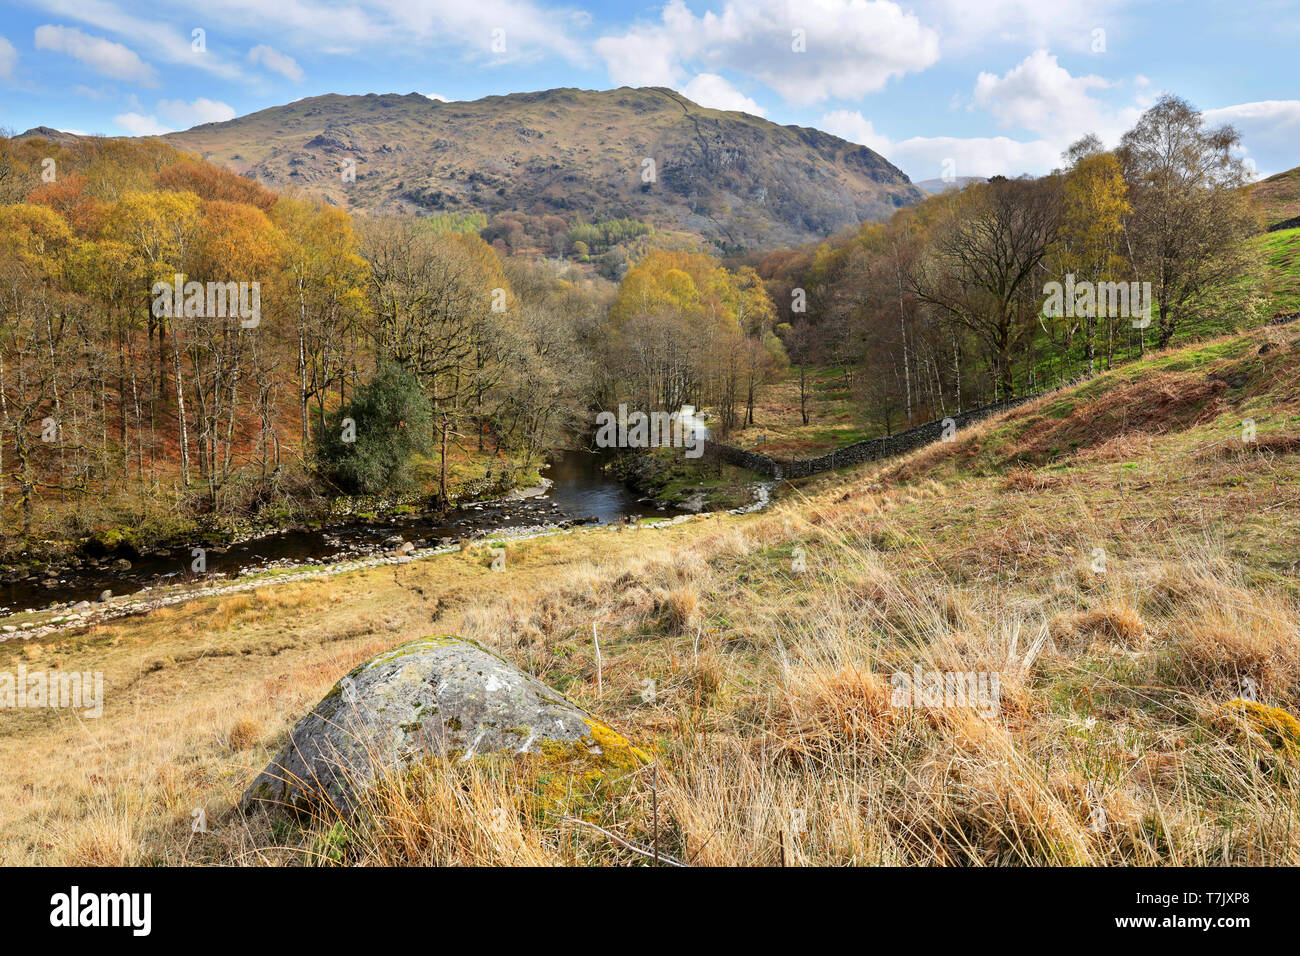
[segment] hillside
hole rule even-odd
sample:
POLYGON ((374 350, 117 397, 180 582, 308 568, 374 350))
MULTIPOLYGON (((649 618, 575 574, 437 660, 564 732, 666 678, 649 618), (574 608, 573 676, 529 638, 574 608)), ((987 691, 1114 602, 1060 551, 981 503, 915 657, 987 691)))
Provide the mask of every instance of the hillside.
POLYGON ((955 177, 950 180, 939 178, 932 178, 915 182, 917 188, 928 194, 939 194, 951 190, 960 190, 972 183, 978 183, 987 182, 987 178, 978 176, 965 176, 961 177, 955 177))
POLYGON ((1251 187, 1251 194, 1264 213, 1267 226, 1271 230, 1300 227, 1300 166, 1288 171, 1270 176, 1251 187))
POLYGON ((1256 242, 1268 262, 1268 274, 1274 309, 1284 314, 1300 311, 1300 226, 1293 228, 1275 229, 1264 235, 1257 237, 1256 242))
POLYGON ((493 573, 487 546, 406 565, 192 601, 182 607, 0 648, 6 659, 105 672, 105 716, 87 723, 50 711, 15 714, 0 755, 13 772, 0 783, 0 857, 9 862, 120 863, 635 863, 640 859, 605 834, 643 843, 698 865, 855 864, 1284 864, 1300 863, 1300 670, 1295 551, 1300 515, 1293 490, 1300 477, 1300 327, 1290 323, 1157 354, 1017 409, 894 462, 830 474, 789 487, 765 514, 711 517, 657 531, 622 527, 508 544, 507 573, 493 573), (356 662, 430 632, 472 635, 657 754, 658 775, 632 774, 617 786, 568 796, 545 760, 487 765, 430 762, 384 791, 378 815, 355 823, 245 819, 230 811, 241 790, 282 744, 288 728, 356 662), (889 676, 915 668, 1001 674, 999 712, 897 706, 889 676), (194 807, 206 808, 209 831, 190 832, 194 807), (604 656, 599 680, 591 640, 594 621, 604 656))
POLYGON ((608 91, 562 89, 445 103, 418 94, 312 97, 231 120, 168 135, 168 142, 280 190, 299 186, 353 210, 397 209, 447 214, 519 212, 560 215, 569 223, 628 217, 666 229, 699 234, 729 250, 790 245, 824 237, 845 226, 881 219, 922 196, 903 173, 873 151, 814 129, 778 125, 747 114, 702 108, 669 89, 624 88, 608 91), (348 158, 356 161, 356 181, 345 184, 339 170, 348 158), (643 159, 656 161, 656 182, 642 182, 643 159))

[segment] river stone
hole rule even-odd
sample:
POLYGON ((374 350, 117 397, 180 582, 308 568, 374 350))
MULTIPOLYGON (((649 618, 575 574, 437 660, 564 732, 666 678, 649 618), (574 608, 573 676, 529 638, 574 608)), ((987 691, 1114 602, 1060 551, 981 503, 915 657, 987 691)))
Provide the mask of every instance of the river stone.
POLYGON ((491 753, 540 753, 557 743, 565 753, 577 753, 598 765, 634 766, 647 756, 578 706, 475 641, 453 636, 437 636, 414 640, 371 658, 351 671, 294 728, 286 746, 249 787, 239 802, 244 811, 281 806, 302 811, 330 805, 343 814, 352 811, 357 791, 372 784, 378 775, 397 771, 427 756, 444 756, 460 760, 491 753))

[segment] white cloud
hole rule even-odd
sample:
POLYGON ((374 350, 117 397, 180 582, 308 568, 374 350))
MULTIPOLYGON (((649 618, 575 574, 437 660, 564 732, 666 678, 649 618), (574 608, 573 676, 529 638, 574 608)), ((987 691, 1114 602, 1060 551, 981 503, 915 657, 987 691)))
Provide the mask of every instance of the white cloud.
MULTIPOLYGON (((590 16, 582 11, 562 8, 545 9, 530 0, 414 0, 396 4, 382 0, 371 0, 357 8, 367 20, 367 31, 378 42, 389 44, 430 43, 450 44, 462 51, 491 62, 525 62, 552 54, 574 63, 585 63, 589 57, 586 47, 577 37, 590 16), (496 52, 492 47, 495 30, 503 31, 504 51, 496 52)), ((314 25, 325 19, 314 6, 304 6, 314 25)), ((346 41, 352 39, 347 33, 332 33, 331 39, 346 41)), ((217 0, 238 4, 242 0, 217 0)))
POLYGON ((1042 136, 1058 137, 1066 130, 1072 131, 1064 135, 1081 134, 1113 125, 1112 117, 1101 102, 1090 95, 1090 91, 1109 88, 1111 83, 1097 75, 1073 76, 1059 64, 1056 56, 1040 48, 1001 77, 982 71, 976 81, 973 98, 975 104, 989 110, 1002 126, 1025 129, 1042 136))
POLYGON ((70 56, 106 76, 127 81, 137 82, 147 85, 156 85, 156 71, 133 51, 124 45, 99 37, 91 36, 77 29, 63 26, 44 25, 35 29, 34 44, 36 49, 63 53, 70 56))
POLYGON ((236 111, 225 103, 200 97, 191 102, 163 99, 158 102, 155 114, 145 115, 139 111, 138 102, 135 110, 114 116, 114 120, 118 126, 135 136, 149 136, 160 135, 210 122, 221 122, 234 118, 236 111), (159 114, 172 125, 159 121, 159 114))
POLYGON ((890 0, 810 0, 798 7, 781 0, 727 0, 720 13, 694 14, 683 0, 671 0, 661 9, 661 23, 639 23, 621 33, 602 37, 594 44, 615 84, 675 86, 688 71, 714 72, 723 69, 763 82, 791 105, 806 106, 834 97, 854 99, 882 89, 891 78, 923 70, 939 60, 938 35, 890 0), (796 31, 802 31, 803 52, 795 52, 796 31))
POLYGON ((607 71, 615 84, 633 86, 672 86, 684 72, 678 62, 681 58, 694 56, 698 51, 698 38, 694 37, 694 17, 680 0, 671 0, 662 11, 662 25, 636 25, 621 34, 602 37, 595 42, 596 53, 604 59, 607 71))
MULTIPOLYGON (((137 17, 121 11, 111 0, 36 0, 36 4, 51 14, 66 17, 115 34, 126 39, 141 49, 148 50, 152 59, 194 68, 228 79, 240 78, 244 73, 238 65, 228 62, 214 51, 197 52, 193 49, 191 34, 192 25, 187 22, 182 31, 165 23, 158 15, 137 17)), ((248 11, 242 20, 234 21, 247 24, 248 11)), ((289 0, 276 0, 275 7, 289 0)))
POLYGON ((250 63, 262 66, 295 82, 301 82, 304 77, 303 71, 297 62, 291 57, 265 44, 260 44, 251 48, 246 56, 250 63))
POLYGON ((838 110, 823 115, 820 126, 823 130, 845 139, 868 147, 890 158, 886 151, 894 146, 889 138, 876 132, 871 121, 865 118, 860 111, 838 110))
POLYGON ((206 123, 221 122, 233 119, 237 113, 233 108, 222 102, 200 97, 191 102, 180 100, 160 100, 158 104, 158 112, 164 117, 177 125, 185 128, 206 123))
POLYGON ((1300 141, 1300 100, 1270 100, 1246 103, 1203 111, 1203 117, 1208 126, 1233 125, 1241 134, 1244 149, 1262 177, 1289 169, 1300 163, 1297 146, 1300 141))
POLYGON ((937 178, 945 175, 966 176, 1019 175, 1023 173, 1044 173, 1059 164, 1061 147, 1045 140, 1023 142, 1004 137, 912 137, 897 142, 875 130, 873 124, 858 111, 839 110, 823 115, 820 126, 826 131, 875 150, 915 180, 937 178))
POLYGON ((310 0, 275 0, 271 4, 250 0, 204 0, 203 15, 213 23, 250 28, 266 36, 282 37, 288 47, 309 46, 316 51, 348 55, 373 46, 390 52, 436 46, 489 62, 521 61, 554 54, 572 62, 584 62, 588 54, 578 38, 586 13, 561 8, 545 9, 533 0, 409 0, 397 4, 389 0, 364 0, 347 4, 332 4, 326 9, 310 0), (493 30, 504 30, 505 51, 498 53, 492 51, 493 30))
MULTIPOLYGON (((1024 130, 1034 138, 1021 140, 1005 136, 983 137, 915 137, 896 143, 881 139, 894 152, 878 149, 892 161, 923 179, 936 176, 945 159, 957 162, 957 175, 1000 175, 1043 174, 1061 165, 1063 152, 1081 137, 1094 132, 1109 146, 1115 146, 1124 132, 1135 124, 1154 93, 1145 78, 1133 79, 1134 100, 1114 107, 1093 93, 1120 89, 1127 84, 1092 75, 1073 76, 1049 51, 1040 48, 1002 75, 981 71, 976 80, 968 108, 986 110, 1004 128, 1024 130)), ((840 119, 847 129, 853 129, 853 123, 840 119)))
POLYGON ((101 101, 113 98, 117 96, 116 88, 111 86, 99 87, 90 87, 83 84, 79 84, 73 87, 73 92, 78 95, 96 101, 101 101))
POLYGON ((438 102, 450 102, 450 100, 445 96, 435 93, 421 93, 425 97, 438 102))
MULTIPOLYGON (((1110 82, 1094 76, 1073 77, 1044 51, 1037 51, 1001 77, 981 72, 975 84, 972 106, 986 109, 1004 126, 1025 129, 1036 136, 1024 141, 1005 136, 986 137, 918 136, 896 141, 878 131, 860 111, 840 110, 825 113, 819 125, 829 132, 875 150, 916 179, 934 178, 953 170, 944 164, 951 159, 957 176, 1042 174, 1062 165, 1062 153, 1083 134, 1096 133, 1106 145, 1114 147, 1160 93, 1147 77, 1137 75, 1127 82, 1110 82), (1133 99, 1113 108, 1090 94, 1094 90, 1127 88, 1133 99)), ((1231 124, 1241 132, 1243 150, 1262 176, 1297 165, 1296 143, 1300 141, 1300 100, 1268 100, 1203 110, 1206 125, 1231 124)))
POLYGON ((11 42, 3 36, 0 36, 0 78, 6 78, 11 75, 17 62, 18 56, 16 51, 11 42))
POLYGON ((703 73, 696 76, 680 90, 683 95, 702 106, 715 109, 740 111, 761 117, 766 116, 766 110, 738 90, 725 78, 716 74, 703 73))
POLYGON ((369 52, 389 58, 435 48, 452 56, 492 63, 522 62, 545 56, 558 56, 573 63, 586 64, 590 53, 580 37, 591 18, 582 10, 560 7, 543 8, 539 0, 362 0, 324 4, 310 0, 204 0, 199 18, 182 10, 183 4, 169 3, 170 11, 127 12, 120 0, 28 0, 48 11, 110 32, 150 52, 152 59, 206 71, 230 79, 248 78, 247 57, 225 59, 220 38, 234 35, 276 38, 278 50, 310 49, 317 53, 355 56, 369 52), (196 24, 206 29, 209 43, 206 53, 192 51, 190 31, 196 24), (505 51, 492 52, 492 31, 504 30, 505 51))
POLYGON ((1026 46, 1057 48, 1092 54, 1097 44, 1098 30, 1103 31, 1104 49, 1094 51, 1099 58, 1125 37, 1126 21, 1123 10, 1134 0, 1054 0, 1050 4, 1037 0, 918 0, 917 8, 926 22, 934 24, 941 34, 945 51, 957 54, 985 51, 998 42, 1022 48, 1026 46))
POLYGON ((174 130, 159 123, 155 116, 144 116, 136 112, 128 112, 114 116, 114 122, 131 135, 138 136, 152 136, 165 134, 174 130))

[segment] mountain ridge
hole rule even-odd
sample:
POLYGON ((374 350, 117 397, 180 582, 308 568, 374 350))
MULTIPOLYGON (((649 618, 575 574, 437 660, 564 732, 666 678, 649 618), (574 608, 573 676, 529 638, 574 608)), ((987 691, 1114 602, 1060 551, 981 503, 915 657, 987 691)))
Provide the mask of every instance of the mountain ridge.
POLYGON ((810 127, 784 126, 745 113, 708 109, 667 88, 621 88, 604 92, 564 88, 445 102, 418 94, 324 94, 161 137, 167 142, 279 190, 300 188, 351 210, 490 216, 513 212, 562 216, 568 221, 634 217, 666 230, 694 233, 726 249, 773 247, 819 239, 865 220, 882 219, 923 197, 904 173, 873 150, 810 127), (355 182, 344 181, 347 161, 355 162, 355 182))

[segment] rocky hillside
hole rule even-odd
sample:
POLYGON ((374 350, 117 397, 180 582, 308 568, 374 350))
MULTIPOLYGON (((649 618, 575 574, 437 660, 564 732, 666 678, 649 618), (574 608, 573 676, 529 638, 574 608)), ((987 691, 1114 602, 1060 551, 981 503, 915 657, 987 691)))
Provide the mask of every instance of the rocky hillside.
POLYGON ((708 238, 727 250, 791 245, 819 238, 863 220, 882 218, 923 196, 902 172, 871 150, 814 129, 778 125, 744 113, 705 109, 671 90, 622 88, 609 91, 562 89, 445 103, 417 94, 323 95, 166 136, 171 143, 281 190, 297 186, 355 210, 397 209, 442 214, 521 212, 560 215, 569 223, 626 217, 708 238), (355 182, 345 182, 342 171, 347 160, 355 161, 355 182), (644 182, 645 159, 654 160, 654 182, 644 182))

